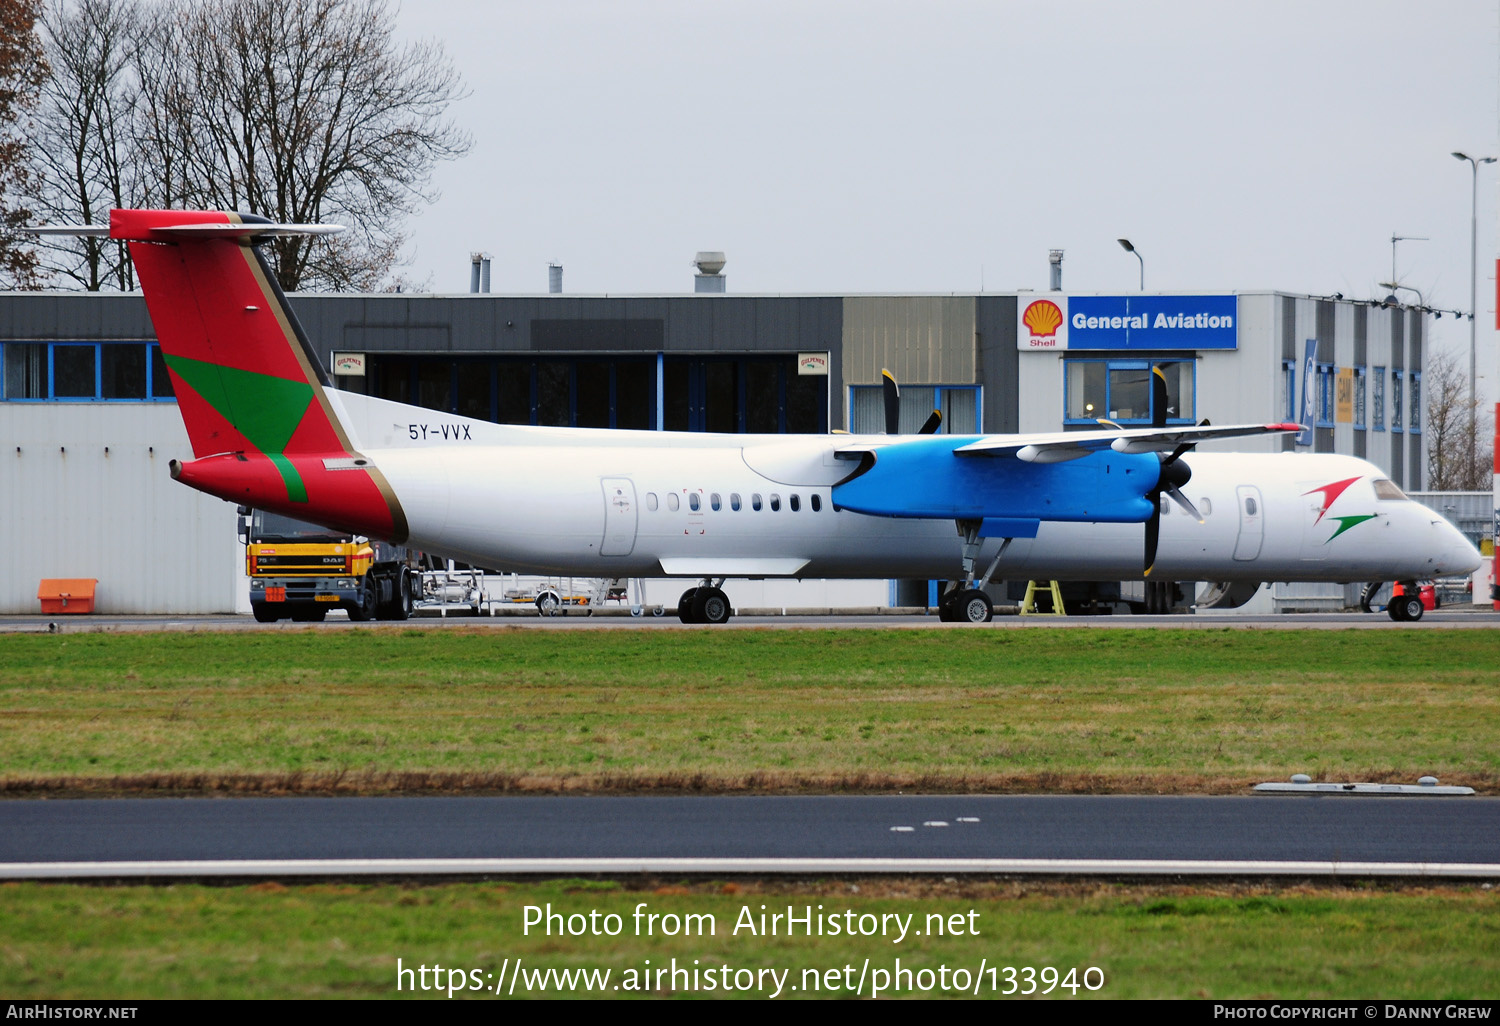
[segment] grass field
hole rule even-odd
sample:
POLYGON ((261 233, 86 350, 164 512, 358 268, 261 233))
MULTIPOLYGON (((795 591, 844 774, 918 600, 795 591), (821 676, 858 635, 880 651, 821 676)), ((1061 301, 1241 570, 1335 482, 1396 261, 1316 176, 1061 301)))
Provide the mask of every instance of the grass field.
MULTIPOLYGON (((448 1001, 446 989, 421 990, 434 976, 414 977, 397 993, 397 967, 443 966, 440 981, 491 986, 518 957, 527 970, 609 969, 604 997, 630 996, 632 972, 648 994, 671 988, 642 971, 672 966, 730 972, 733 981, 758 985, 740 996, 768 996, 775 984, 764 968, 782 973, 783 997, 805 997, 816 974, 820 996, 846 997, 870 959, 865 997, 884 969, 893 984, 897 958, 912 973, 906 994, 941 996, 938 980, 981 979, 981 997, 1028 986, 1021 971, 1008 980, 1004 966, 1034 968, 1036 989, 1092 967, 1102 972, 1102 988, 1055 989, 1047 998, 1494 998, 1500 994, 1500 904, 1493 889, 1392 890, 1299 887, 1200 890, 1114 885, 932 884, 868 880, 784 885, 724 884, 638 888, 579 881, 509 884, 107 887, 31 884, 0 884, 0 992, 11 998, 351 997, 448 1001), (887 937, 762 936, 733 932, 746 908, 756 917, 768 911, 813 909, 821 916, 911 915, 910 930, 923 930, 929 915, 960 916, 965 935, 897 937, 898 920, 887 937), (523 934, 525 905, 561 914, 616 913, 622 930, 618 937, 523 934), (644 901, 646 913, 713 915, 714 933, 699 919, 700 936, 636 936, 632 912, 644 901), (981 962, 1000 971, 980 974, 981 962)), ((528 993, 525 974, 512 997, 556 996, 557 987, 528 993)))
POLYGON ((137 790, 378 793, 396 791, 886 790, 1224 792, 1301 771, 1319 778, 1413 781, 1425 773, 1492 792, 1500 782, 1500 631, 773 631, 558 632, 491 627, 466 629, 0 636, 0 792, 124 792, 137 790))

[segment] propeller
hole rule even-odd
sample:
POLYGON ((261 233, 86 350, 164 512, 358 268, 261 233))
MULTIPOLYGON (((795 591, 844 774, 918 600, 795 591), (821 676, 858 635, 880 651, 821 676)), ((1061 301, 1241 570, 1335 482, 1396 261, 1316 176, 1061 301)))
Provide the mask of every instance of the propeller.
MULTIPOLYGON (((1177 447, 1168 455, 1159 455, 1160 463, 1159 477, 1156 486, 1146 495, 1152 503, 1152 512, 1145 526, 1145 576, 1149 576, 1154 566, 1159 541, 1162 494, 1166 495, 1187 513, 1202 523, 1204 518, 1181 491, 1191 478, 1191 469, 1179 460, 1182 455, 1193 448, 1193 444, 1185 443, 1177 447)), ((1168 413, 1167 380, 1159 364, 1152 367, 1152 395, 1153 427, 1165 427, 1168 413)), ((1209 422, 1206 418, 1200 426, 1208 426, 1209 422)))
MULTIPOLYGON (((900 405, 899 400, 899 386, 893 374, 887 369, 882 368, 882 374, 885 426, 886 433, 892 435, 899 434, 900 405)), ((918 434, 934 434, 942 423, 941 411, 934 409, 919 430, 918 434)))
POLYGON ((882 368, 882 379, 886 433, 892 435, 899 434, 899 387, 895 378, 889 370, 882 368))

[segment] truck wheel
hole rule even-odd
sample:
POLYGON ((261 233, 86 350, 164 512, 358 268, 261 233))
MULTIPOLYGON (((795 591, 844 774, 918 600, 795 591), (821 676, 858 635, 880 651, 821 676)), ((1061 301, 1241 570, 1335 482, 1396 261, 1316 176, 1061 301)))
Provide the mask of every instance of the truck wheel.
POLYGON ((412 591, 412 580, 410 572, 406 566, 401 566, 396 580, 397 594, 393 602, 393 620, 406 620, 411 616, 414 610, 414 601, 412 591))
POLYGON ((270 603, 262 602, 252 602, 252 612, 254 617, 257 622, 266 623, 271 623, 276 622, 281 618, 275 611, 270 603))
POLYGON ((355 604, 346 607, 351 621, 362 622, 371 620, 376 613, 376 589, 373 574, 367 572, 361 580, 355 604))

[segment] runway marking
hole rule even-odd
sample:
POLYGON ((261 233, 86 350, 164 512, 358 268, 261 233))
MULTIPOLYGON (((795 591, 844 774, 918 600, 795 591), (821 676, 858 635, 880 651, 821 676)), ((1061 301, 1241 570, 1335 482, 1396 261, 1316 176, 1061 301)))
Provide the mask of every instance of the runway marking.
POLYGON ((477 876, 674 873, 715 874, 924 874, 1182 876, 1328 876, 1340 878, 1394 877, 1415 878, 1500 878, 1500 863, 1427 863, 1298 861, 1195 861, 1079 859, 884 858, 662 858, 612 858, 201 860, 152 861, 0 863, 0 879, 207 878, 322 876, 477 876))
POLYGON ((980 822, 979 817, 957 817, 957 822, 964 823, 976 823, 980 822))
POLYGON ((923 826, 926 827, 946 827, 950 825, 947 821, 935 820, 930 821, 924 821, 923 826))
POLYGON ((893 832, 914 832, 915 828, 908 826, 893 826, 889 829, 893 832))

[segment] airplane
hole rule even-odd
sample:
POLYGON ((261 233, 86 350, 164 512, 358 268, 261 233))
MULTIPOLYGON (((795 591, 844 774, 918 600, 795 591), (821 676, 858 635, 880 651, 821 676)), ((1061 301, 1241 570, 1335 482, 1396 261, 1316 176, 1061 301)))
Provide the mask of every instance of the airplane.
MULTIPOLYGON (((729 578, 927 578, 953 581, 938 607, 943 621, 982 623, 994 615, 984 588, 992 579, 1201 580, 1244 594, 1265 581, 1411 581, 1472 571, 1481 561, 1476 548, 1447 521, 1408 498, 1373 464, 1344 455, 1198 453, 1199 442, 1300 430, 1296 423, 1166 426, 1165 378, 1156 370, 1157 422, 1150 427, 978 436, 935 434, 935 417, 916 435, 747 435, 498 425, 333 389, 258 244, 278 236, 331 234, 339 226, 278 224, 256 215, 214 211, 113 210, 108 226, 47 226, 39 233, 105 236, 128 243, 195 457, 169 463, 173 479, 223 499, 475 564, 524 573, 683 578, 690 582, 676 609, 683 623, 724 624, 734 611, 722 584, 729 578)), ((1423 609, 1414 588, 1389 608, 1394 619, 1419 620, 1423 609)), ((895 381, 886 380, 887 419, 894 431, 895 381)), ((387 580, 378 582, 382 607, 395 608, 387 580)))

